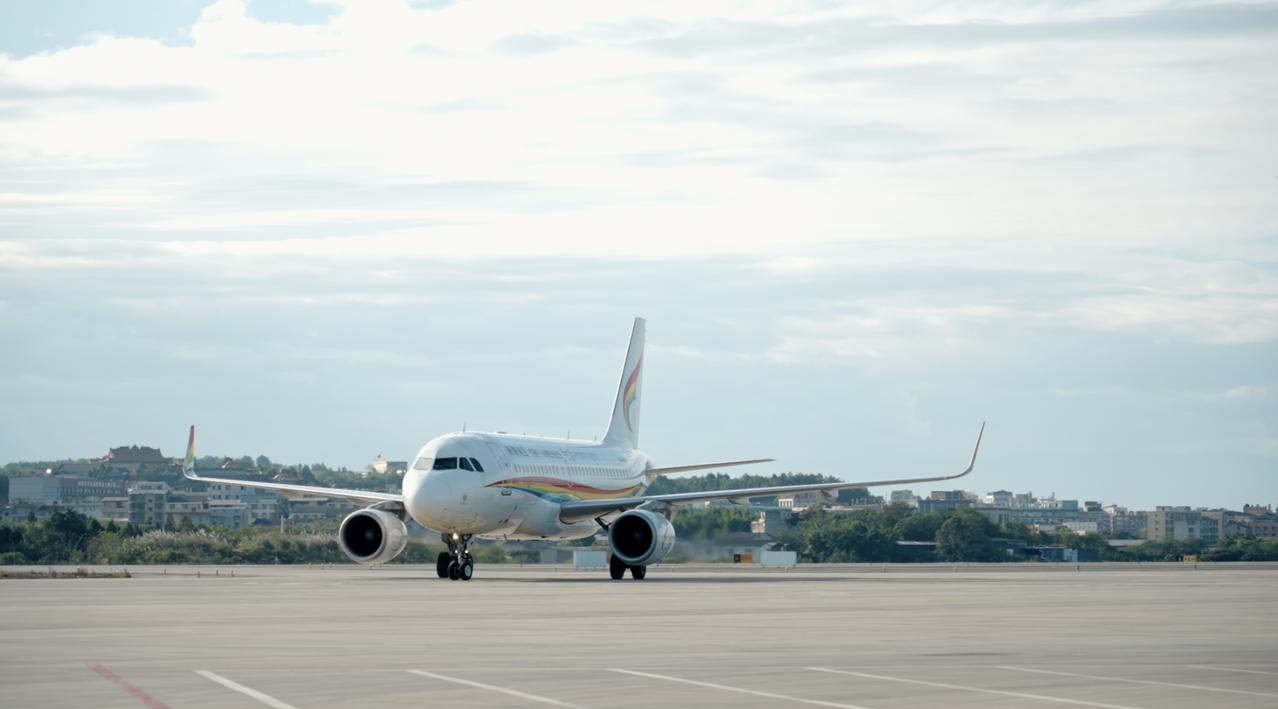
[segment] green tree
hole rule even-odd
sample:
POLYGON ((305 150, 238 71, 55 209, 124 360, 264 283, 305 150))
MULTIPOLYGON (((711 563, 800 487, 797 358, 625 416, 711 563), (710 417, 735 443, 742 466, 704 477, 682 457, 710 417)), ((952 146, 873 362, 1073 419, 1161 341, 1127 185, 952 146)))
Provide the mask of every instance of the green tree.
POLYGON ((929 513, 916 513, 903 518, 896 524, 894 532, 899 539, 906 541, 937 542, 937 534, 945 520, 945 516, 937 511, 929 513))
POLYGON ((938 557, 947 561, 998 561, 1005 560, 1005 556, 997 546, 989 540, 994 529, 992 523, 980 513, 970 510, 961 510, 950 516, 941 526, 936 535, 938 557))

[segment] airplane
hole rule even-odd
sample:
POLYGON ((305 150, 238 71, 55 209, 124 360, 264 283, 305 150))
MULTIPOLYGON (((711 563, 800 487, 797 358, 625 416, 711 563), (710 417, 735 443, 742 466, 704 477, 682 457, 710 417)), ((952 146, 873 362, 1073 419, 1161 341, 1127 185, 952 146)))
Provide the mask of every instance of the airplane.
POLYGON ((724 500, 741 505, 752 498, 817 491, 829 499, 848 488, 946 481, 965 476, 973 470, 985 426, 983 422, 968 466, 961 473, 934 477, 790 485, 728 490, 647 495, 644 491, 661 475, 772 462, 771 458, 751 459, 659 467, 638 446, 646 320, 636 317, 606 434, 601 441, 567 440, 501 433, 459 432, 438 436, 421 447, 403 478, 401 494, 201 476, 195 472, 195 425, 191 425, 183 473, 191 481, 229 484, 274 490, 288 497, 323 496, 365 505, 342 520, 338 533, 339 546, 348 557, 359 564, 383 564, 404 551, 408 541, 407 519, 439 532, 448 550, 437 555, 437 576, 454 580, 471 580, 475 563, 467 547, 473 538, 505 540, 569 540, 586 538, 604 529, 610 547, 609 574, 617 581, 629 570, 633 579, 645 579, 648 565, 658 563, 675 545, 674 513, 681 506, 724 500))

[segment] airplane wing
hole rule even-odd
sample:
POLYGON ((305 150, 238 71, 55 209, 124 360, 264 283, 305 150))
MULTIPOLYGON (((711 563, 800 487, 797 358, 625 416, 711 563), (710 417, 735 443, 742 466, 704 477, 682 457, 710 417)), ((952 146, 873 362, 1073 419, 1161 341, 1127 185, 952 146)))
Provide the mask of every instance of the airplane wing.
POLYGON ((969 465, 960 473, 945 476, 849 482, 822 483, 683 493, 660 494, 608 499, 567 501, 561 504, 560 519, 566 523, 578 522, 617 512, 635 508, 648 503, 660 503, 673 506, 677 506, 717 500, 743 501, 752 498, 804 492, 818 492, 828 493, 832 496, 842 489, 945 481, 962 477, 970 473, 974 468, 985 425, 983 422, 969 465))
POLYGON ((277 491, 287 497, 312 496, 320 496, 341 499, 358 504, 366 504, 382 502, 403 502, 403 496, 399 494, 292 484, 198 476, 194 471, 195 447, 194 449, 195 428, 192 424, 183 470, 184 477, 193 481, 231 484, 277 491))

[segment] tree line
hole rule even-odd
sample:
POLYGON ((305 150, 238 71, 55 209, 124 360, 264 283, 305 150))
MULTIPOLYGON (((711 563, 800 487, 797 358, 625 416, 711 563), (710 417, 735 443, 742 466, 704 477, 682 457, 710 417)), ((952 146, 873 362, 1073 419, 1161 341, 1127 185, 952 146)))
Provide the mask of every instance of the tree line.
MULTIPOLYGON (((907 561, 998 562, 1025 560, 1024 556, 1008 555, 1009 542, 1021 542, 1029 547, 1054 546, 1095 551, 1102 561, 1167 561, 1193 557, 1206 561, 1278 561, 1278 541, 1234 536, 1209 546, 1202 539, 1152 540, 1126 547, 1112 547, 1104 537, 1095 533, 1079 535, 1065 528, 1056 533, 1044 533, 1022 523, 996 524, 975 510, 963 509, 919 513, 904 505, 896 504, 880 508, 849 511, 831 511, 819 504, 792 518, 792 525, 775 535, 779 542, 798 553, 802 561, 816 563, 885 563, 907 561), (935 549, 920 550, 896 544, 900 542, 935 542, 935 549)), ((739 508, 680 509, 673 522, 680 539, 711 539, 725 532, 748 531, 757 511, 739 508)))
MULTIPOLYGON (((247 527, 239 529, 193 527, 185 523, 180 529, 158 529, 131 524, 103 523, 70 510, 59 510, 46 519, 18 524, 0 524, 0 565, 52 564, 251 564, 346 563, 350 561, 340 550, 335 533, 282 532, 273 527, 247 527)), ((413 540, 393 563, 433 563, 444 545, 413 540)), ((479 562, 533 561, 529 552, 517 549, 505 550, 497 546, 475 546, 471 550, 479 562)))

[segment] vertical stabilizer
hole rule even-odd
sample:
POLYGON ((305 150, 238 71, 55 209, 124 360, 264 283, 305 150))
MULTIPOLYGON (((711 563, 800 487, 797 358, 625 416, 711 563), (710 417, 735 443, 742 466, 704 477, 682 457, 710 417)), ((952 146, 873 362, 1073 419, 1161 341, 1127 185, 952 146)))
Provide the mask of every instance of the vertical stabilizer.
POLYGON ((638 316, 634 322, 633 328, 608 430, 603 440, 603 444, 633 449, 637 447, 641 404, 642 367, 643 359, 646 320, 638 316))

